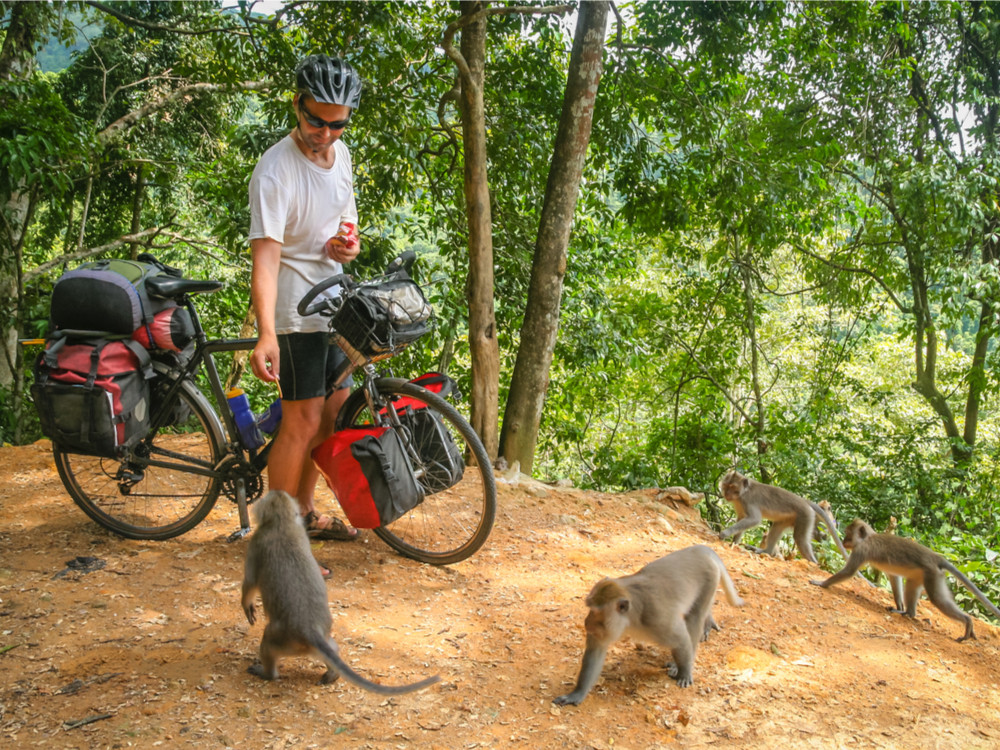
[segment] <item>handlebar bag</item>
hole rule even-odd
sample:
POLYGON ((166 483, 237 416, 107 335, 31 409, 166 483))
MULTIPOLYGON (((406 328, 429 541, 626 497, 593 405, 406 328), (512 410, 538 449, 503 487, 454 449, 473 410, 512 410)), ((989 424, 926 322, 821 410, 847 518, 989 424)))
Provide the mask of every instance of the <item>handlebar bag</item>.
POLYGON ((429 322, 432 311, 419 286, 402 270, 376 281, 359 284, 345 293, 343 303, 331 323, 333 329, 341 335, 359 352, 370 357, 389 351, 398 346, 410 343, 430 330, 429 322))
POLYGON ((35 364, 35 382, 30 388, 43 433, 63 450, 110 458, 117 457, 140 440, 149 430, 150 394, 148 379, 152 374, 149 354, 134 341, 97 339, 74 341, 59 337, 50 342, 35 364))
POLYGON ((393 427, 361 427, 337 431, 312 452, 312 457, 351 523, 356 528, 375 528, 390 524, 422 502, 425 494, 417 481, 405 447, 393 427))

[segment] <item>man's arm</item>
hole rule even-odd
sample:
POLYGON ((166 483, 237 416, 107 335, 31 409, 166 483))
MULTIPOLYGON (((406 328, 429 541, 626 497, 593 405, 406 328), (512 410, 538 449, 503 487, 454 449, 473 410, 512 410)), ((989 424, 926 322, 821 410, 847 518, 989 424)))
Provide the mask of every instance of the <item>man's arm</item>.
POLYGON ((252 259, 251 298, 257 320, 258 332, 258 342, 250 358, 251 368, 257 377, 265 381, 274 381, 278 379, 280 370, 279 352, 275 330, 275 313, 277 294, 278 276, 282 245, 274 239, 265 237, 251 240, 252 259))

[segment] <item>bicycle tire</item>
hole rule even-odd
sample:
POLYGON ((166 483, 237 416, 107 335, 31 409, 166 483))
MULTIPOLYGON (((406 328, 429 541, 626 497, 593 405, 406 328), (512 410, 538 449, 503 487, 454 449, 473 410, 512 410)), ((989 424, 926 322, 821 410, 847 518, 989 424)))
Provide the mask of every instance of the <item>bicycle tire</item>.
POLYGON ((120 459, 103 458, 64 451, 53 443, 53 451, 57 470, 65 488, 75 502, 92 520, 122 537, 141 540, 166 540, 187 532, 203 520, 215 505, 221 488, 219 478, 193 472, 212 470, 224 454, 225 443, 218 417, 205 397, 191 381, 184 381, 177 392, 181 411, 187 414, 180 422, 154 430, 127 457, 120 459), (173 468, 148 464, 143 456, 153 460, 169 461, 173 468))
MULTIPOLYGON (((457 445, 465 457, 466 469, 460 482, 444 489, 421 477, 431 476, 418 465, 418 480, 425 492, 424 500, 405 515, 388 525, 374 529, 375 533, 392 548, 407 557, 426 563, 442 565, 455 563, 467 558, 481 548, 491 532, 496 514, 496 484, 488 454, 471 426, 452 405, 435 393, 402 379, 377 378, 375 387, 382 400, 392 402, 404 397, 418 403, 417 407, 433 410, 444 420, 457 445)), ((374 423, 363 389, 359 389, 350 395, 340 410, 336 425, 338 430, 374 423)), ((411 436, 404 430, 401 435, 405 443, 411 436)))

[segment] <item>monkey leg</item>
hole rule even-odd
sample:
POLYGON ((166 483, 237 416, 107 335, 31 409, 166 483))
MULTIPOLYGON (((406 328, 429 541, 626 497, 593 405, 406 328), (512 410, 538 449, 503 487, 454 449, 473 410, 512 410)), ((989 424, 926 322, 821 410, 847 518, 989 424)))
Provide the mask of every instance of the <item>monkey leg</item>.
POLYGON ((690 642, 696 644, 707 639, 710 632, 713 628, 717 630, 720 629, 712 617, 711 611, 715 593, 718 583, 717 578, 714 585, 703 587, 695 601, 684 618, 687 631, 690 642))
POLYGON ((323 675, 320 680, 319 684, 323 685, 327 685, 332 684, 340 678, 340 674, 335 670, 328 667, 327 671, 323 675))
POLYGON ((905 588, 903 596, 905 604, 905 609, 900 613, 915 619, 917 606, 921 593, 924 587, 921 579, 915 577, 911 577, 906 580, 905 588))
POLYGON ((262 640, 260 651, 260 661, 248 667, 247 672, 266 680, 273 680, 278 679, 277 658, 271 650, 265 648, 262 640))
POLYGON ((965 625, 965 633, 956 640, 962 642, 968 639, 976 640, 973 625, 973 618, 958 607, 954 600, 943 575, 938 575, 932 580, 925 580, 928 598, 943 614, 965 625))
POLYGON ((778 543, 784 531, 792 526, 792 523, 784 521, 772 521, 771 525, 765 538, 764 548, 761 551, 765 554, 775 556, 775 551, 778 543))
POLYGON ((277 679, 278 675, 277 663, 282 656, 295 655, 302 652, 297 644, 291 644, 295 647, 290 648, 288 642, 283 642, 274 625, 274 621, 270 621, 265 628, 259 648, 259 663, 248 668, 248 672, 264 679, 269 680, 277 679))
POLYGON ((796 545, 801 555, 814 564, 818 562, 811 544, 815 521, 812 511, 799 514, 795 522, 793 534, 796 545))
POLYGON ((701 641, 706 641, 709 637, 712 630, 721 630, 721 626, 718 625, 710 613, 706 619, 705 618, 703 632, 701 637, 701 641))
POLYGON ((895 604, 895 609, 889 607, 889 611, 900 613, 906 612, 903 590, 903 580, 901 576, 895 575, 889 575, 891 590, 892 590, 895 604))

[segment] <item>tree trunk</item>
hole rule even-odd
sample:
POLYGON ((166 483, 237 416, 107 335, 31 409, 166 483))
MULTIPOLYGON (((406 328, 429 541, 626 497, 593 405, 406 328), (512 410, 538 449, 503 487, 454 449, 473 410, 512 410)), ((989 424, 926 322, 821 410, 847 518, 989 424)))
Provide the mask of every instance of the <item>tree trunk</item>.
MULTIPOLYGON (((465 70, 460 65, 461 91, 459 102, 462 119, 464 151, 464 188, 469 236, 469 273, 467 289, 469 308, 469 335, 472 365, 471 424, 480 437, 491 459, 497 456, 497 429, 499 410, 499 348, 496 334, 493 259, 490 195, 487 177, 487 155, 483 93, 485 56, 486 20, 484 16, 462 27, 460 50, 466 64, 465 70)), ((474 14, 482 8, 482 2, 465 0, 461 3, 463 16, 474 14)))
POLYGON ((517 460, 523 473, 531 473, 544 400, 549 383, 549 373, 558 331, 563 281, 566 269, 568 243, 592 126, 593 110, 601 74, 607 16, 610 3, 601 0, 581 3, 569 66, 567 84, 541 216, 520 343, 504 417, 500 442, 503 455, 510 466, 517 460))
POLYGON ((752 258, 748 251, 744 257, 738 235, 734 240, 734 254, 738 261, 743 289, 746 332, 749 337, 751 382, 756 418, 753 423, 761 480, 767 484, 772 480, 764 460, 769 444, 766 438, 767 423, 766 412, 760 376, 760 347, 756 325, 756 309, 752 268, 751 266, 752 258))
MULTIPOLYGON (((141 231, 142 227, 141 217, 144 200, 144 193, 146 185, 144 167, 140 162, 136 170, 135 184, 133 196, 132 215, 132 220, 130 229, 130 233, 134 235, 141 231)), ((133 260, 137 259, 142 246, 137 242, 130 244, 130 256, 133 260)))
MULTIPOLYGON (((2 333, 0 363, 0 386, 14 390, 15 412, 21 395, 14 386, 15 374, 19 369, 20 356, 17 345, 20 314, 19 301, 21 297, 20 274, 21 269, 19 257, 30 212, 31 200, 29 194, 15 186, 10 193, 0 193, 0 210, 4 213, 0 223, 3 233, 0 237, 0 299, 8 300, 8 304, 0 307, 0 329, 2 333)), ((9 8, 10 16, 0 55, 0 81, 25 78, 30 74, 38 41, 47 28, 46 20, 54 13, 48 3, 12 3, 9 8)))

